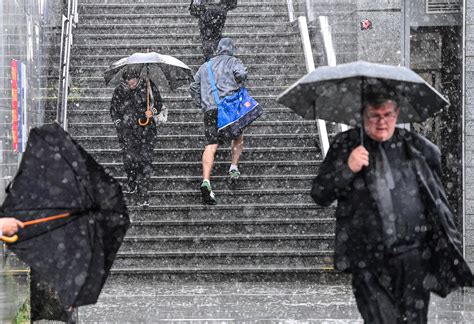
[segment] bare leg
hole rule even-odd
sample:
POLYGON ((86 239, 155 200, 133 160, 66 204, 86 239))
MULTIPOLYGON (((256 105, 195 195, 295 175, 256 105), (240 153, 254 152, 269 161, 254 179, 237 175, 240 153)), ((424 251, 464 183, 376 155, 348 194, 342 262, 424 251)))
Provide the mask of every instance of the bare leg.
POLYGON ((202 156, 203 177, 203 179, 211 180, 210 179, 210 177, 212 169, 214 162, 215 155, 218 147, 218 144, 216 144, 206 145, 202 156))
POLYGON ((244 145, 243 134, 242 134, 236 138, 232 141, 232 164, 237 166, 239 162, 240 158, 244 145))

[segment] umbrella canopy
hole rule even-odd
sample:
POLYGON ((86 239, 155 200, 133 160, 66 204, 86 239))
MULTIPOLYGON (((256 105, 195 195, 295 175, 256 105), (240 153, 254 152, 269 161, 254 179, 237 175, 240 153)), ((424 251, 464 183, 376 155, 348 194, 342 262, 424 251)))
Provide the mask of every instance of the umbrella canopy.
POLYGON ((106 84, 116 84, 120 83, 124 69, 128 65, 140 64, 144 65, 142 73, 145 77, 148 72, 148 75, 156 85, 160 84, 164 77, 168 82, 171 89, 173 90, 181 86, 189 83, 193 77, 191 69, 184 63, 175 57, 154 52, 147 53, 135 53, 128 57, 123 58, 111 64, 109 68, 104 73, 104 77, 106 84))
POLYGON ((0 217, 11 216, 25 222, 57 214, 71 213, 71 216, 26 227, 20 232, 18 241, 9 245, 10 249, 36 272, 38 276, 56 290, 62 303, 68 307, 91 304, 96 302, 130 222, 119 183, 105 172, 103 168, 70 137, 57 123, 31 129, 27 146, 18 171, 7 191, 7 195, 0 210, 0 217))
POLYGON ((449 102, 420 76, 408 68, 359 61, 351 63, 334 66, 319 67, 299 80, 278 97, 278 102, 293 109, 296 113, 307 119, 321 119, 355 126, 360 120, 360 114, 365 94, 381 91, 386 92, 391 97, 397 97, 401 109, 398 121, 402 123, 421 122, 447 106, 449 102))

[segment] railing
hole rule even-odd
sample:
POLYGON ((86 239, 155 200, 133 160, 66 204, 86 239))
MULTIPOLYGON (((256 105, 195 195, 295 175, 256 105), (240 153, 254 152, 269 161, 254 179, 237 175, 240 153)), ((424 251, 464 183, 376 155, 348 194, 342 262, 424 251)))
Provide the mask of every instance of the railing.
MULTIPOLYGON (((302 41, 304 55, 305 59, 306 69, 308 73, 309 73, 315 69, 311 43, 308 29, 306 17, 302 16, 298 16, 298 24, 302 41)), ((325 120, 318 119, 317 122, 320 145, 322 153, 322 157, 324 158, 329 148, 329 142, 326 124, 325 120)), ((294 8, 292 0, 287 0, 288 9, 290 22, 294 21, 294 8)))
POLYGON ((69 90, 69 78, 70 56, 71 48, 73 41, 72 29, 76 26, 78 19, 77 7, 78 5, 78 0, 68 0, 67 16, 62 16, 61 47, 60 56, 58 89, 56 121, 67 131, 68 126, 67 119, 67 102, 69 90))

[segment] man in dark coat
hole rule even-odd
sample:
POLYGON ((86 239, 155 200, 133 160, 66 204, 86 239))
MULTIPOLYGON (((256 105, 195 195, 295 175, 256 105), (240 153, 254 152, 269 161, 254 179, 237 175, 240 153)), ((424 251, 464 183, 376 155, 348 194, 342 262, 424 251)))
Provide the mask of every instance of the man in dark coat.
MULTIPOLYGON (((200 187, 204 203, 212 205, 217 203, 215 196, 210 183, 210 177, 216 152, 219 144, 223 144, 229 138, 224 138, 222 134, 218 132, 217 119, 217 115, 218 107, 211 86, 206 62, 198 70, 190 87, 189 91, 197 107, 201 108, 204 115, 205 141, 205 148, 202 156, 203 174, 203 181, 200 187)), ((247 70, 239 58, 234 57, 235 46, 231 38, 224 38, 219 42, 217 56, 210 61, 212 73, 213 73, 219 97, 222 98, 236 93, 245 83, 247 79, 247 70)), ((240 175, 238 165, 243 148, 243 134, 232 139, 232 159, 229 171, 229 175, 231 182, 236 181, 240 175)))
MULTIPOLYGON (((226 22, 227 11, 234 9, 237 5, 237 0, 199 0, 201 9, 194 12, 191 10, 192 14, 197 16, 199 20, 198 24, 202 43, 202 48, 204 59, 206 62, 215 55, 218 43, 222 37, 222 31, 226 22)), ((191 6, 193 6, 193 1, 191 1, 191 6)))
POLYGON ((399 109, 396 98, 387 95, 369 94, 362 113, 364 136, 358 128, 337 134, 313 184, 312 196, 319 205, 327 206, 337 199, 336 221, 335 268, 352 274, 352 285, 359 311, 366 323, 426 323, 431 290, 443 297, 460 286, 472 286, 473 276, 461 254, 460 236, 455 227, 441 181, 441 161, 439 149, 425 138, 409 131, 396 128, 399 109))
POLYGON ((152 116, 157 114, 161 111, 162 105, 162 100, 158 89, 152 81, 150 81, 152 95, 149 99, 151 103, 152 107, 151 111, 147 111, 147 82, 140 76, 142 65, 135 66, 129 65, 123 73, 121 83, 114 91, 111 103, 110 112, 111 116, 116 128, 119 141, 122 148, 122 154, 124 167, 128 180, 127 184, 129 193, 136 193, 139 205, 145 206, 149 206, 149 196, 148 192, 151 184, 152 164, 153 152, 157 130, 155 122, 152 116), (139 119, 143 121, 149 119, 148 125, 139 125, 139 119))

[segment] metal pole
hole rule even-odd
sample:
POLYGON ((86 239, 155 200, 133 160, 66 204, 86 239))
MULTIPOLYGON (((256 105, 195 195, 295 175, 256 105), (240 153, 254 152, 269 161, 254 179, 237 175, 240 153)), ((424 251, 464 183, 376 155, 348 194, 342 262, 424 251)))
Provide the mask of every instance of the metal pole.
POLYGON ((74 11, 76 7, 75 0, 68 0, 68 6, 67 29, 65 54, 64 71, 63 93, 62 100, 62 110, 63 116, 62 120, 63 124, 63 128, 66 132, 68 128, 67 115, 67 107, 69 80, 69 70, 70 56, 72 41, 72 30, 74 15, 75 15, 74 11))
MULTIPOLYGON (((298 17, 298 22, 303 45, 303 52, 304 52, 306 68, 308 73, 315 69, 313 55, 309 35, 306 18, 305 16, 298 17)), ((317 121, 320 143, 323 158, 325 157, 327 152, 329 148, 329 141, 326 126, 325 120, 318 119, 317 121)))
MULTIPOLYGON (((410 2, 407 0, 402 0, 401 3, 401 65, 410 68, 410 51, 411 53, 410 46, 410 19, 411 13, 410 2)), ((410 123, 405 123, 403 124, 399 124, 399 127, 410 130, 410 123)))
MULTIPOLYGON (((320 24, 321 32, 323 38, 323 42, 326 53, 327 60, 328 66, 336 66, 336 56, 334 46, 332 41, 331 28, 329 25, 328 18, 327 16, 319 16, 319 20, 320 24)), ((346 125, 338 122, 337 127, 338 131, 341 132, 346 131, 349 127, 346 125)))
POLYGON ((306 0, 306 15, 309 23, 310 22, 315 20, 314 15, 314 13, 312 9, 312 0, 306 0))
POLYGON ((64 43, 64 37, 65 23, 67 19, 63 14, 62 19, 61 37, 60 50, 60 56, 59 71, 58 78, 59 76, 58 85, 57 106, 56 121, 61 124, 60 117, 60 110, 62 102, 61 93, 62 87, 63 73, 62 75, 63 70, 64 43))
POLYGON ((287 4, 289 19, 290 22, 293 22, 295 20, 294 15, 294 9, 293 0, 287 0, 287 4))
POLYGON ((461 87, 462 95, 461 103, 462 137, 462 150, 461 154, 462 162, 462 237, 463 257, 466 258, 466 201, 467 203, 466 194, 466 139, 465 135, 466 127, 466 75, 466 8, 467 10, 466 0, 463 1, 462 16, 462 69, 462 83, 461 87))

